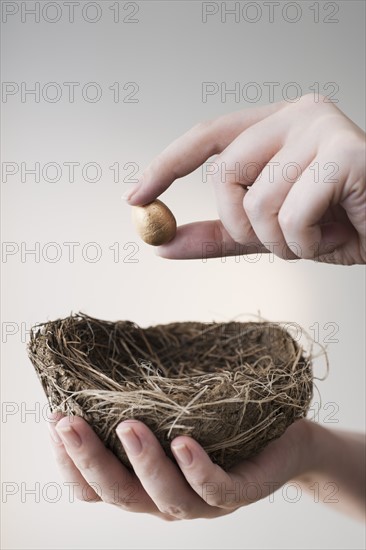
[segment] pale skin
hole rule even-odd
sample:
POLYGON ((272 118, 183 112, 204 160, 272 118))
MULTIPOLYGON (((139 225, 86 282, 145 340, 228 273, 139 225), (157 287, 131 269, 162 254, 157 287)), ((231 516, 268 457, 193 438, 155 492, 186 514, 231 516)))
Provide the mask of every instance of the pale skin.
MULTIPOLYGON (((347 265, 366 263, 365 174, 365 134, 336 107, 322 98, 315 104, 313 96, 306 96, 295 104, 281 103, 234 113, 198 125, 176 140, 149 165, 136 187, 128 191, 126 199, 130 205, 143 205, 155 199, 177 179, 193 171, 215 154, 218 170, 212 178, 217 196, 219 219, 178 226, 177 236, 170 242, 157 248, 157 253, 165 258, 180 259, 203 258, 203 243, 215 243, 204 257, 272 251, 283 259, 301 258, 347 265), (253 162, 260 168, 260 177, 241 169, 253 162), (282 168, 294 162, 301 170, 287 171, 285 178, 282 168), (329 177, 329 163, 337 167, 337 173, 329 177), (273 168, 273 180, 265 172, 270 162, 273 168), (231 172, 239 164, 239 174, 231 172)), ((93 502, 102 501, 119 506, 123 510, 152 514, 166 520, 220 517, 267 496, 291 480, 314 496, 314 482, 320 502, 329 502, 329 486, 334 490, 331 506, 360 518, 365 516, 365 438, 363 434, 328 429, 308 420, 298 420, 278 439, 272 442, 256 457, 243 461, 227 472, 213 463, 200 445, 189 436, 179 436, 171 442, 175 462, 168 457, 151 431, 143 423, 136 420, 123 421, 117 428, 117 433, 134 470, 128 470, 102 442, 83 419, 55 414, 49 424, 54 452, 64 479, 74 483, 76 498, 93 502)))
POLYGON ((168 521, 201 518, 214 518, 226 515, 269 495, 291 480, 302 490, 309 492, 316 502, 325 502, 338 509, 364 520, 365 508, 365 437, 361 434, 327 429, 309 420, 299 420, 289 427, 283 436, 272 442, 256 457, 241 462, 227 472, 212 462, 201 446, 193 439, 187 436, 179 436, 172 441, 171 448, 177 463, 167 456, 152 432, 141 422, 134 420, 123 421, 117 428, 117 434, 135 471, 128 470, 102 442, 87 423, 79 417, 71 417, 55 414, 49 424, 53 449, 61 472, 66 482, 74 484, 76 498, 90 502, 104 502, 115 505, 126 511, 151 514, 168 521))
POLYGON ((315 102, 313 95, 306 95, 294 103, 282 102, 252 109, 240 111, 198 124, 173 142, 151 162, 136 185, 123 196, 130 205, 142 205, 154 200, 176 180, 195 170, 213 155, 217 155, 208 172, 214 172, 210 178, 215 188, 219 219, 192 223, 180 226, 174 240, 157 248, 157 253, 165 258, 185 259, 269 251, 284 259, 304 258, 346 265, 366 263, 365 171, 366 155, 365 134, 333 104, 322 98, 315 102))

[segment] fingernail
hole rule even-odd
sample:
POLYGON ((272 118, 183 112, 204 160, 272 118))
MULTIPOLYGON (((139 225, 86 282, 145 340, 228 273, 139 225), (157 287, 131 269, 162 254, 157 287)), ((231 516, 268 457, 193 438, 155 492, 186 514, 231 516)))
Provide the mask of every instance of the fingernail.
POLYGON ((58 434, 64 442, 68 445, 72 447, 80 447, 82 442, 80 437, 78 433, 75 430, 75 429, 70 426, 58 427, 56 424, 56 429, 58 434))
POLYGON ((117 433, 121 440, 123 445, 127 451, 129 453, 133 455, 138 455, 142 450, 142 445, 140 440, 133 429, 129 426, 123 425, 117 428, 117 433))
POLYGON ((61 444, 62 442, 61 438, 59 436, 56 431, 54 423, 49 423, 49 432, 52 439, 56 444, 61 444))
POLYGON ((141 186, 141 182, 139 180, 139 182, 135 184, 132 188, 128 190, 122 195, 122 199, 126 201, 130 200, 131 198, 141 186))
POLYGON ((174 454, 180 463, 184 466, 189 466, 192 462, 193 458, 191 452, 188 447, 184 444, 180 444, 178 445, 172 445, 172 449, 174 453, 174 454))

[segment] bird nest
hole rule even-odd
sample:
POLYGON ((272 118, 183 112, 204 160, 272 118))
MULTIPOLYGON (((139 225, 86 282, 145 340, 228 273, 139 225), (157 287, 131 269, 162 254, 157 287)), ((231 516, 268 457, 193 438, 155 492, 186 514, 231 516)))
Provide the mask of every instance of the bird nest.
POLYGON ((171 439, 179 435, 189 435, 199 442, 214 462, 227 469, 244 459, 254 456, 272 440, 281 436, 290 424, 306 415, 313 394, 313 379, 311 359, 280 324, 265 322, 238 322, 216 323, 179 322, 142 328, 130 321, 111 322, 92 318, 82 313, 33 327, 28 348, 28 353, 43 386, 52 410, 82 417, 88 422, 103 441, 127 467, 131 465, 115 432, 116 426, 124 419, 136 419, 142 421, 152 430, 169 456, 173 458, 170 448, 171 439))

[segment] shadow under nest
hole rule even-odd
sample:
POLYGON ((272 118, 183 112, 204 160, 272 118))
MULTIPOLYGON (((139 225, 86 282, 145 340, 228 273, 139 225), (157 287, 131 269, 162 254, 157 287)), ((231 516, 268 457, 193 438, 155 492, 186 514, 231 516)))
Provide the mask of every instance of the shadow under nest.
POLYGON ((288 426, 298 419, 306 416, 313 393, 313 378, 311 360, 281 325, 267 322, 238 322, 216 323, 180 322, 143 328, 129 321, 112 322, 101 320, 80 313, 66 318, 38 325, 32 329, 28 352, 48 398, 51 410, 82 416, 93 428, 102 440, 127 467, 132 467, 114 430, 120 421, 127 419, 141 420, 152 430, 169 456, 173 458, 169 442, 178 435, 190 435, 200 443, 214 462, 227 469, 244 459, 254 456, 272 440, 282 435, 288 426))

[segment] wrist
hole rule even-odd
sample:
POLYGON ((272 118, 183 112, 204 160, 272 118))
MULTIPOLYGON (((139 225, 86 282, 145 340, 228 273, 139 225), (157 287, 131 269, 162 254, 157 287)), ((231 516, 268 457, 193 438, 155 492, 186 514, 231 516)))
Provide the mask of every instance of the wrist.
POLYGON ((303 433, 304 441, 303 450, 299 462, 299 472, 295 479, 301 482, 309 482, 322 472, 327 461, 326 454, 329 453, 329 430, 319 425, 312 421, 306 419, 303 422, 303 433))

